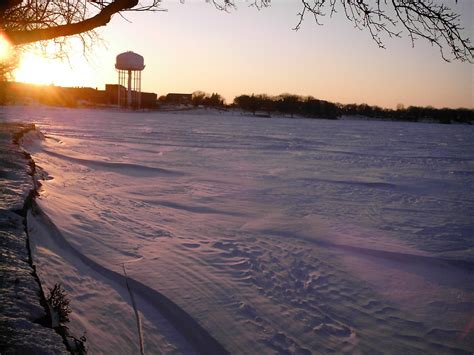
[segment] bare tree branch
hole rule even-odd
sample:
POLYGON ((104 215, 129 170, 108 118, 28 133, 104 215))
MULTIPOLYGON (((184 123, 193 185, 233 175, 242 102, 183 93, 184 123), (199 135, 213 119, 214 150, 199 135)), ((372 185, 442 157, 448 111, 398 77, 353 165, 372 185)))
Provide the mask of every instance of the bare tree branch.
MULTIPOLYGON (((457 5, 458 0, 299 0, 302 8, 298 14, 298 21, 294 29, 300 29, 306 16, 310 15, 318 25, 320 21, 328 12, 331 17, 340 11, 356 28, 367 30, 377 45, 385 49, 384 38, 399 37, 406 33, 414 46, 417 39, 422 39, 439 48, 442 58, 448 61, 452 59, 461 61, 474 62, 474 49, 470 40, 466 35, 460 21, 460 15, 445 4, 457 5)), ((218 8, 227 8, 235 5, 237 0, 213 0, 214 5, 218 8)), ((254 0, 250 2, 259 8, 271 6, 270 0, 254 0)))
MULTIPOLYGON (((317 24, 328 12, 330 16, 340 12, 357 28, 367 30, 378 46, 384 49, 384 38, 400 37, 403 32, 407 34, 413 45, 420 38, 439 48, 442 57, 446 60, 452 59, 463 61, 473 62, 474 52, 470 39, 463 33, 459 15, 444 3, 456 5, 458 0, 300 0, 301 8, 295 30, 301 27, 306 16, 310 15, 317 24)), ((94 37, 94 29, 108 24, 113 16, 128 11, 158 11, 161 0, 149 0, 145 5, 135 0, 0 0, 0 30, 9 38, 13 45, 21 45, 54 39, 61 47, 65 37, 74 35, 94 37)), ((237 7, 238 0, 206 0, 219 10, 228 11, 237 7)), ((247 0, 245 3, 258 9, 271 6, 271 0, 247 0)))
MULTIPOLYGON (((311 14, 316 18, 316 22, 328 12, 332 15, 337 12, 337 6, 341 7, 347 19, 352 22, 356 28, 368 30, 373 39, 379 47, 385 48, 383 37, 401 37, 403 31, 407 34, 414 46, 417 39, 421 38, 439 48, 442 58, 449 62, 450 58, 461 61, 473 62, 474 56, 474 49, 470 40, 463 32, 459 15, 440 0, 322 0, 301 0, 302 10, 299 14, 299 20, 295 28, 297 31, 301 26, 306 14, 311 14), (451 55, 447 56, 448 51, 451 55)), ((451 4, 457 5, 457 0, 450 0, 451 4)))
POLYGON ((69 1, 26 1, 6 9, 0 13, 4 24, 8 23, 11 25, 4 29, 4 33, 9 39, 13 45, 19 45, 61 37, 75 35, 91 31, 98 27, 106 25, 111 19, 114 14, 124 11, 150 11, 157 7, 159 0, 153 1, 151 5, 144 6, 140 6, 138 0, 92 1, 83 0, 69 1), (88 18, 88 7, 92 6, 99 10, 96 14, 88 18))

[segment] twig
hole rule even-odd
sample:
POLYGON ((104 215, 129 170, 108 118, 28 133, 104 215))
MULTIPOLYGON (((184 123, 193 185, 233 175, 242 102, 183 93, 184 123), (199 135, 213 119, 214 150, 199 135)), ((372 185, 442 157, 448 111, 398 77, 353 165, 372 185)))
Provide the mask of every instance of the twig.
POLYGON ((128 278, 125 267, 125 266, 124 262, 122 265, 126 284, 127 289, 130 295, 133 309, 135 314, 139 339, 140 351, 141 355, 145 355, 144 348, 144 344, 142 331, 140 318, 136 305, 133 293, 132 292, 128 282, 128 278))

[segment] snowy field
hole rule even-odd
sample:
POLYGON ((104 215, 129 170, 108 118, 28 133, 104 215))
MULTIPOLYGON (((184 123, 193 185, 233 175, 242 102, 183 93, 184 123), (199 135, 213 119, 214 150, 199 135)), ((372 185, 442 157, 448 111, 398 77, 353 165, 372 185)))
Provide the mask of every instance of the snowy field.
POLYGON ((9 120, 36 123, 43 135, 31 135, 22 143, 31 152, 44 180, 39 203, 41 210, 29 214, 28 220, 38 272, 46 286, 62 281, 72 300, 71 329, 78 337, 85 332, 91 353, 126 354, 138 353, 141 341, 146 353, 191 353, 196 352, 271 353, 473 353, 474 341, 474 126, 382 122, 252 118, 234 114, 138 113, 98 110, 73 110, 38 107, 11 107, 3 110, 9 120), (124 269, 140 320, 140 340, 132 301, 125 282, 124 269))

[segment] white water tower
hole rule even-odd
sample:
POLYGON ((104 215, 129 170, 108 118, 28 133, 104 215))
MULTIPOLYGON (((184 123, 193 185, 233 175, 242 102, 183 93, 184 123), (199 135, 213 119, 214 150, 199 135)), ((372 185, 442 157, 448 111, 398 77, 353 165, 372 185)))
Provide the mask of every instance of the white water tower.
POLYGON ((140 108, 141 100, 141 72, 145 67, 144 62, 144 58, 140 55, 131 51, 128 51, 117 55, 115 67, 118 72, 118 105, 123 107, 132 108, 140 108), (122 87, 126 88, 126 92, 122 88, 122 87))

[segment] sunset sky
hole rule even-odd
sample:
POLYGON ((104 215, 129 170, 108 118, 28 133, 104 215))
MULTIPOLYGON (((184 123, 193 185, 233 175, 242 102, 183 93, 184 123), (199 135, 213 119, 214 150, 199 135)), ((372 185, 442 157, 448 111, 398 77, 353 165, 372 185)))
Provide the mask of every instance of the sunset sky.
MULTIPOLYGON (((146 67, 142 77, 142 90, 165 94, 169 92, 192 92, 198 90, 221 93, 230 103, 236 95, 246 93, 264 93, 272 95, 283 93, 294 93, 342 103, 365 103, 393 108, 398 104, 443 107, 474 107, 473 64, 443 61, 436 48, 420 40, 413 49, 405 33, 402 39, 385 39, 386 49, 379 49, 368 32, 354 29, 341 13, 323 19, 324 26, 317 26, 309 16, 299 31, 291 30, 296 25, 300 1, 274 0, 271 7, 258 11, 242 2, 236 11, 221 12, 203 0, 187 1, 183 4, 164 0, 161 7, 168 12, 142 13, 130 13, 125 16, 131 23, 116 15, 109 25, 98 30, 105 43, 96 45, 86 61, 79 47, 70 57, 70 62, 48 61, 31 52, 24 53, 21 65, 16 74, 16 80, 65 86, 88 86, 103 89, 106 83, 117 83, 117 74, 114 68, 116 54, 131 50, 144 56, 146 67)), ((468 37, 474 38, 473 16, 474 4, 473 0, 461 0, 456 7, 454 0, 450 4, 460 13, 468 37)))

